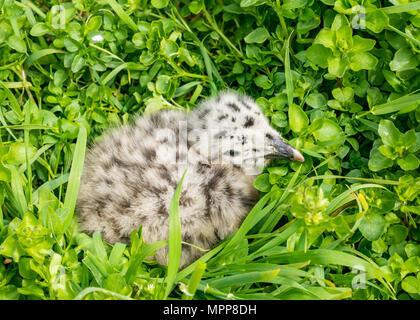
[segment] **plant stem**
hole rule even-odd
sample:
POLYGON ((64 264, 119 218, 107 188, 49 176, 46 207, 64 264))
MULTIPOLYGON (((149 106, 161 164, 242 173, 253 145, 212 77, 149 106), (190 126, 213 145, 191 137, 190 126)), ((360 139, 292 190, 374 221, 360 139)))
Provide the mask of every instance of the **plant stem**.
POLYGON ((229 47, 230 47, 242 58, 244 57, 243 53, 238 49, 236 47, 224 34, 219 28, 217 25, 217 24, 212 17, 208 12, 206 9, 203 9, 205 17, 211 26, 220 36, 226 43, 229 47))

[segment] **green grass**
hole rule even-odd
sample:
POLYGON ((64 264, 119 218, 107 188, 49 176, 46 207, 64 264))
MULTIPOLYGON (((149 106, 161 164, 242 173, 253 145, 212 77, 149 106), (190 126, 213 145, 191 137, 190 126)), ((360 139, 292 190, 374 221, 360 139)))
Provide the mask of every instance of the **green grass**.
POLYGON ((420 73, 420 2, 307 0, 153 1, 88 0, 62 1, 0 0, 0 299, 409 299, 419 299, 420 295, 420 199, 420 110, 419 105, 420 73), (274 161, 254 182, 262 196, 237 231, 183 270, 179 269, 181 242, 178 200, 183 186, 181 180, 171 202, 168 240, 144 244, 141 229, 132 231, 130 245, 104 243, 99 232, 90 237, 78 231, 75 206, 86 149, 93 140, 108 128, 128 123, 138 114, 155 112, 163 108, 192 109, 200 100, 230 87, 254 97, 274 127, 294 146, 304 153, 305 163, 274 161), (169 246, 169 266, 162 266, 146 258, 163 246, 169 246), (365 6, 365 22, 356 17, 360 3, 365 6))

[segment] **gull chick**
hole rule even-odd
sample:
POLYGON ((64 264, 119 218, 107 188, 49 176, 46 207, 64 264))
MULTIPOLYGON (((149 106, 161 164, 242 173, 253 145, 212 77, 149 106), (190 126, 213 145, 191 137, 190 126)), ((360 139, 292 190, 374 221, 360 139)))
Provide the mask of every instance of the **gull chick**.
MULTIPOLYGON (((168 239, 169 209, 171 199, 183 173, 187 168, 179 203, 179 212, 181 223, 182 241, 189 244, 183 244, 180 267, 186 266, 202 255, 201 251, 193 246, 209 249, 237 230, 243 220, 258 200, 260 194, 253 186, 253 181, 267 163, 274 158, 296 161, 304 161, 303 156, 285 141, 277 131, 271 127, 267 119, 252 98, 233 92, 225 92, 206 100, 191 111, 164 110, 151 115, 139 117, 133 124, 112 129, 104 135, 88 150, 83 170, 77 204, 81 229, 87 233, 101 232, 105 241, 128 243, 132 231, 142 226, 142 238, 147 244, 168 239)), ((167 246, 157 250, 153 257, 159 264, 167 264, 168 250, 167 246)))

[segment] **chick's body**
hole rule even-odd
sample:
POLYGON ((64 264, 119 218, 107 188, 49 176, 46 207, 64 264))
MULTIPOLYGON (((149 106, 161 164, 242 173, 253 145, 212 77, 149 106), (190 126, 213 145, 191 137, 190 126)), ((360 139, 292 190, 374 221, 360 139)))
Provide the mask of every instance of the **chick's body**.
MULTIPOLYGON (((256 175, 246 173, 236 160, 241 153, 230 145, 227 149, 223 145, 223 139, 231 141, 237 138, 244 153, 245 140, 251 141, 252 137, 237 133, 239 128, 246 123, 256 125, 260 119, 264 126, 268 126, 269 135, 279 135, 268 124, 262 114, 249 98, 232 93, 226 93, 206 101, 190 113, 172 110, 163 111, 152 115, 138 118, 134 124, 113 129, 108 133, 88 151, 83 171, 77 205, 82 230, 88 233, 101 232, 105 241, 112 243, 119 242, 128 243, 132 231, 142 226, 142 239, 147 243, 168 239, 169 206, 172 197, 185 169, 187 168, 179 204, 182 237, 183 241, 205 249, 209 249, 235 231, 258 199, 259 195, 252 185, 256 175), (216 147, 207 137, 215 137, 218 147, 222 141, 222 147, 216 152, 210 151, 216 147), (228 161, 214 161, 222 155, 227 155, 228 161)), ((182 245, 181 267, 185 267, 203 253, 189 245, 182 245)), ((154 257, 160 264, 167 264, 168 249, 165 247, 158 250, 154 257)))

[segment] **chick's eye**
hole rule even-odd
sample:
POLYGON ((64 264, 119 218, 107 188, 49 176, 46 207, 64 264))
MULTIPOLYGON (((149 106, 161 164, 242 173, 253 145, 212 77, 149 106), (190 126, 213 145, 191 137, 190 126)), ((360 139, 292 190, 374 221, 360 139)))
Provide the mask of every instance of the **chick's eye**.
POLYGON ((229 152, 230 156, 234 156, 235 155, 235 151, 234 150, 230 150, 229 152))

